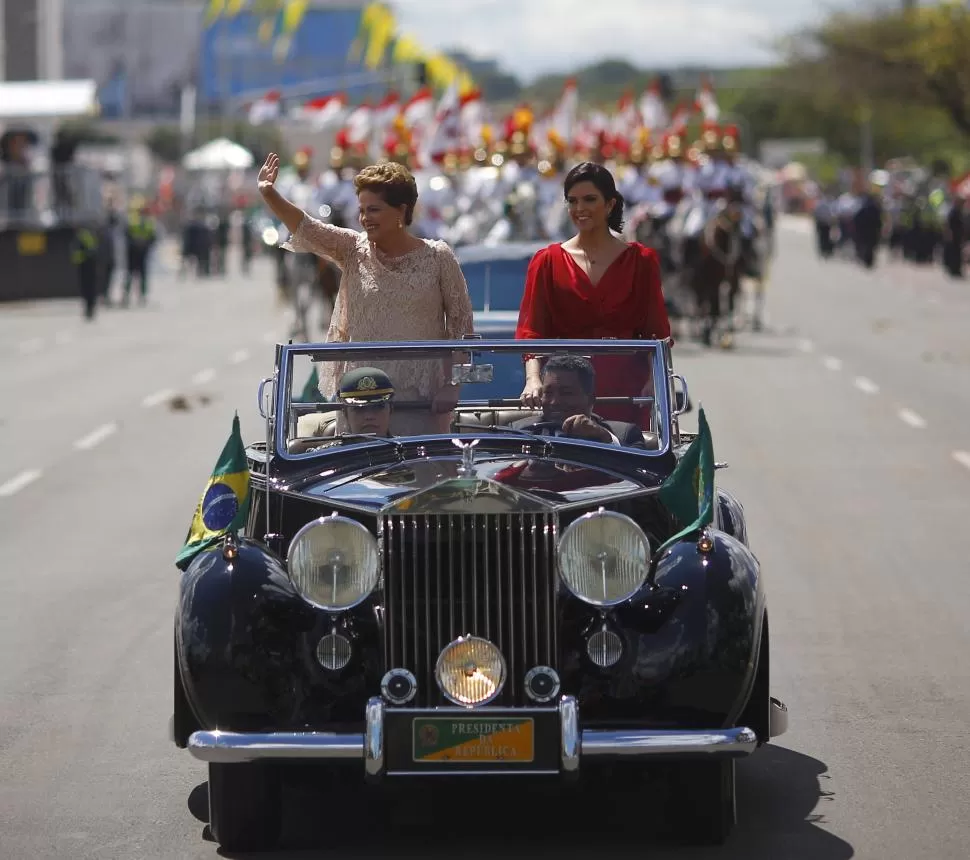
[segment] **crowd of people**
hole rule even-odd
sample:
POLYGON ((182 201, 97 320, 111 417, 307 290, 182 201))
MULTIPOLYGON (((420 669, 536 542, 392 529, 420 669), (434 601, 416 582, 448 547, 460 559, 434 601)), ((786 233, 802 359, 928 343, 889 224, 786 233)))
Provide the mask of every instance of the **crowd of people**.
POLYGON ((855 256, 868 268, 875 266, 878 248, 885 247, 891 259, 903 260, 919 265, 941 265, 951 277, 962 278, 966 261, 968 221, 965 197, 942 184, 926 182, 917 187, 911 182, 879 186, 872 185, 858 191, 828 192, 817 200, 814 209, 818 253, 824 258, 848 254, 855 256))

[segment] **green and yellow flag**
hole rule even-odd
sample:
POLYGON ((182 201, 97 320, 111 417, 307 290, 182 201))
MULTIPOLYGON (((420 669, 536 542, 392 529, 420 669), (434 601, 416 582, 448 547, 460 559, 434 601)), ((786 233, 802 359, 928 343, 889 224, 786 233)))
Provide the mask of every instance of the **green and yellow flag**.
POLYGON ((371 14, 368 32, 369 37, 364 53, 364 64, 371 69, 376 69, 381 65, 388 50, 394 40, 397 26, 394 14, 382 4, 376 4, 376 8, 371 14))
POLYGON ((217 543, 228 533, 237 531, 245 525, 248 515, 250 503, 250 477, 244 444, 241 435, 238 414, 234 417, 230 437, 225 445, 197 506, 184 546, 177 556, 175 563, 178 568, 184 571, 196 555, 217 543))
POLYGON ((672 473, 659 489, 659 499, 684 528, 664 543, 657 551, 660 552, 675 543, 710 524, 714 518, 714 487, 715 467, 712 438, 703 408, 699 407, 698 434, 680 460, 672 473))
POLYGON ((326 399, 319 389, 319 376, 317 366, 314 365, 310 376, 304 386, 298 401, 303 403, 326 402, 326 399))

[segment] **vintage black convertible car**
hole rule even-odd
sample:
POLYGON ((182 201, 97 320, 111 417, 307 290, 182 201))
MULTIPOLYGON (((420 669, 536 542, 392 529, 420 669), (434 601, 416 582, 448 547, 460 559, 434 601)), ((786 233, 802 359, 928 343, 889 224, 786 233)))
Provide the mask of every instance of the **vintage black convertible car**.
MULTIPOLYGON (((786 729, 787 710, 769 695, 769 636, 765 586, 739 501, 721 488, 713 489, 711 521, 671 542, 685 525, 660 498, 693 437, 680 432, 678 404, 686 399, 686 382, 672 372, 668 343, 657 341, 530 341, 526 346, 533 355, 567 354, 637 360, 650 373, 651 385, 603 400, 641 409, 642 445, 573 438, 521 406, 524 342, 467 340, 438 344, 277 345, 274 374, 259 386, 267 440, 247 448, 251 501, 246 528, 198 554, 183 572, 175 626, 174 742, 209 766, 210 827, 227 850, 270 848, 279 838, 283 766, 336 767, 356 762, 366 780, 532 775, 537 778, 575 778, 603 763, 662 764, 671 773, 690 838, 722 842, 735 822, 734 763, 786 729), (397 368, 409 361, 448 365, 461 390, 450 433, 413 436, 351 435, 337 421, 341 404, 305 392, 305 379, 329 362, 397 368)), ((397 398, 394 410, 428 411, 428 403, 397 398)))

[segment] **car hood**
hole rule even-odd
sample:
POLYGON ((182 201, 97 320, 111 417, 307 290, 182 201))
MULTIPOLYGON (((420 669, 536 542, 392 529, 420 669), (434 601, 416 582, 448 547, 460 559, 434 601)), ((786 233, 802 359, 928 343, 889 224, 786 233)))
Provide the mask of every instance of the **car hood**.
POLYGON ((303 496, 378 513, 491 513, 541 511, 604 502, 654 491, 663 477, 640 468, 636 478, 622 475, 606 468, 555 457, 527 457, 485 453, 469 465, 459 457, 424 457, 348 473, 317 473, 292 481, 284 490, 303 496))

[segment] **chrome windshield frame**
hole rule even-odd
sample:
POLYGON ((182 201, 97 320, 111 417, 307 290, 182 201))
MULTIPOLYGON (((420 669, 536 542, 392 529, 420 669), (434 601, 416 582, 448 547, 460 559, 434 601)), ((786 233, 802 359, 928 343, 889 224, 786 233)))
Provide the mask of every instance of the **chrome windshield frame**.
MULTIPOLYGON (((673 446, 674 426, 670 350, 671 340, 568 339, 514 340, 467 339, 434 341, 277 344, 273 433, 273 454, 284 461, 301 462, 320 456, 320 452, 289 453, 287 441, 293 393, 293 358, 302 355, 317 356, 322 360, 360 360, 383 353, 392 353, 396 360, 440 358, 449 353, 482 353, 544 355, 563 354, 628 354, 650 352, 654 384, 653 409, 659 444, 656 449, 646 450, 624 448, 633 456, 656 458, 669 452, 673 446)), ((447 438, 480 437, 484 435, 470 432, 401 437, 400 442, 426 443, 447 438)), ((601 443, 561 438, 556 441, 602 449, 601 443)), ((355 442, 355 447, 383 447, 386 443, 382 440, 355 442)), ((473 405, 480 401, 471 398, 458 402, 458 407, 473 405)), ((514 434, 489 433, 490 438, 513 438, 514 434)))

